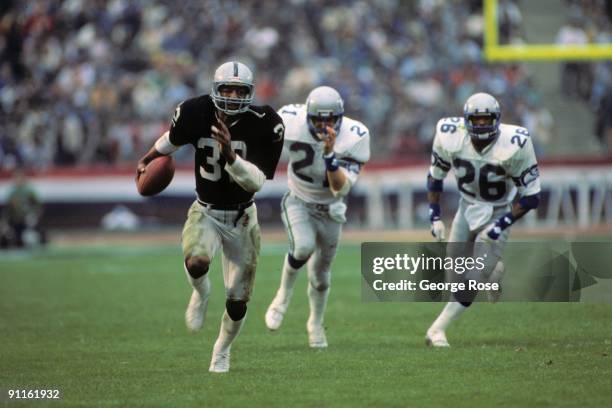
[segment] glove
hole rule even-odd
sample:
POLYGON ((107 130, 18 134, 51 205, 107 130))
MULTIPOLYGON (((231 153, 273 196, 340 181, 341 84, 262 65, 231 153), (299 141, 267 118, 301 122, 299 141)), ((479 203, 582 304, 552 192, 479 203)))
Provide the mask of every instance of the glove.
POLYGON ((445 226, 442 220, 438 219, 437 220, 433 220, 431 224, 431 233, 438 242, 442 241, 446 238, 445 233, 445 226))
POLYGON ((490 224, 481 231, 478 235, 478 241, 486 243, 491 243, 496 242, 501 234, 501 228, 497 224, 497 222, 490 224))
POLYGON ((438 242, 439 242, 445 239, 445 226, 441 218, 441 210, 439 204, 435 203, 430 203, 429 208, 429 213, 431 225, 431 233, 438 242))
POLYGON ((509 227, 513 224, 515 220, 511 212, 509 212, 493 223, 489 225, 481 231, 478 235, 479 240, 483 242, 488 243, 496 242, 499 238, 504 230, 509 227))

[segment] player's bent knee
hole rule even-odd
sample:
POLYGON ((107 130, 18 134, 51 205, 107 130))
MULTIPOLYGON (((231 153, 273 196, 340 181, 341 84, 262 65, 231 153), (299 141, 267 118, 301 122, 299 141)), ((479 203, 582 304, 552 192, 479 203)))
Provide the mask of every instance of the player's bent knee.
POLYGON ((293 254, 289 253, 287 257, 287 260, 292 269, 299 269, 308 261, 308 257, 304 258, 298 258, 293 255, 293 254))
POLYGON ((308 260, 314 251, 314 247, 310 247, 302 246, 303 247, 298 246, 297 245, 292 253, 292 256, 297 260, 303 260, 304 263, 308 260))
POLYGON ((243 300, 239 300, 227 299, 226 304, 226 310, 230 318, 234 321, 238 321, 244 318, 246 314, 247 310, 247 303, 243 300))
POLYGON ((311 287, 317 291, 321 292, 322 291, 326 291, 330 286, 330 282, 328 281, 319 281, 313 282, 311 281, 310 283, 311 287))
POLYGON ((459 291, 454 294, 454 296, 455 300, 463 306, 467 308, 468 307, 472 304, 474 299, 477 294, 477 292, 469 291, 459 291))
POLYGON ((194 256, 188 257, 185 261, 185 265, 189 274, 193 279, 197 279, 203 276, 208 272, 210 263, 210 259, 206 256, 194 256))

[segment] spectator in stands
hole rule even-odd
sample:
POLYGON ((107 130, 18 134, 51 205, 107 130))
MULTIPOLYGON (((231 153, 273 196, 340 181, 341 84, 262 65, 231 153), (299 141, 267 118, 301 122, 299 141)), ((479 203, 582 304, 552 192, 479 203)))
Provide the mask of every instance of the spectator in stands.
POLYGON ((556 131, 555 121, 553 116, 549 110, 540 103, 539 97, 535 96, 527 99, 525 105, 521 102, 517 108, 519 115, 519 123, 531 132, 533 145, 537 155, 545 154, 549 149, 556 131))
POLYGON ((597 112, 597 115, 595 133, 602 144, 606 147, 608 154, 612 154, 612 83, 607 87, 607 91, 601 99, 597 112))
POLYGON ((20 248, 27 246, 46 243, 45 235, 39 224, 42 208, 40 201, 35 191, 27 182, 25 174, 21 169, 14 172, 14 183, 7 200, 0 223, 0 247, 15 247, 20 248))
MULTIPOLYGON (((590 63, 571 61, 561 63, 561 89, 564 94, 571 97, 588 99, 592 81, 591 67, 590 63)), ((583 18, 579 11, 574 10, 574 14, 569 17, 567 24, 562 27, 558 32, 556 40, 557 44, 564 46, 580 46, 589 44, 589 38, 583 27, 583 18)))
POLYGON ((522 36, 522 22, 523 20, 521 12, 516 2, 507 0, 500 0, 498 4, 499 40, 500 44, 511 44, 517 42, 522 36))

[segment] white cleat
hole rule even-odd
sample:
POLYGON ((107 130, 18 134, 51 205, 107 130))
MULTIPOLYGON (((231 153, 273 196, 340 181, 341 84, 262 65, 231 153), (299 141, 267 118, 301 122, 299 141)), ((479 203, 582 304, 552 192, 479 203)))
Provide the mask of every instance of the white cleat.
POLYGON ((312 348, 324 348, 328 347, 326 336, 325 329, 322 325, 314 325, 312 326, 308 326, 307 329, 308 333, 309 345, 312 348))
POLYGON ((505 268, 503 262, 498 261, 494 269, 491 273, 488 279, 490 283, 496 283, 500 286, 498 290, 487 290, 487 298, 489 302, 494 303, 498 301, 502 294, 502 289, 501 282, 504 276, 505 272, 505 268))
POLYGON ((277 302, 275 298, 270 305, 265 315, 265 322, 268 329, 274 331, 278 329, 281 325, 288 306, 286 303, 277 302))
POLYGON ((436 330, 428 329, 425 340, 427 346, 438 347, 450 347, 450 346, 446 338, 445 332, 441 330, 436 330))
POLYGON ((187 308, 185 314, 185 320, 187 328, 192 332, 196 332, 200 330, 203 326, 208 300, 208 298, 203 301, 199 293, 199 292, 194 289, 187 308))
POLYGON ((216 373, 225 373, 229 372, 230 364, 230 352, 229 350, 226 352, 217 352, 213 351, 211 362, 209 369, 209 372, 216 373))

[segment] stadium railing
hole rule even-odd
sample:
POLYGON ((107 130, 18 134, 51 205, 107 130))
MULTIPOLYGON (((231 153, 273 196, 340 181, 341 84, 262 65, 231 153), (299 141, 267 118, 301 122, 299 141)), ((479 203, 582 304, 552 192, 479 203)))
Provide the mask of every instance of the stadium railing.
MULTIPOLYGON (((582 228, 612 223, 612 161, 604 159, 588 160, 559 160, 540 163, 542 198, 539 210, 530 212, 520 224, 529 227, 547 227, 568 226, 582 228)), ((427 162, 407 166, 390 163, 367 165, 351 193, 352 204, 349 213, 359 210, 363 217, 349 217, 349 221, 357 226, 373 229, 413 228, 426 222, 425 176, 427 172, 427 162)), ((91 168, 87 169, 52 170, 40 175, 32 175, 29 180, 45 204, 68 204, 77 208, 95 204, 130 203, 136 208, 140 204, 147 205, 149 199, 139 196, 135 188, 133 171, 126 169, 108 169, 91 168)), ((177 170, 173 182, 156 200, 166 200, 164 205, 175 205, 180 203, 174 199, 181 198, 181 205, 193 198, 195 185, 192 170, 182 168, 177 170)), ((257 200, 267 200, 272 209, 287 190, 287 179, 285 171, 281 169, 274 180, 267 182, 257 196, 257 200)), ((445 215, 451 217, 456 206, 457 190, 454 178, 451 173, 445 183, 445 215)), ((5 203, 12 181, 6 175, 0 178, 0 203, 5 203)), ((62 214, 60 207, 54 214, 62 214)))

